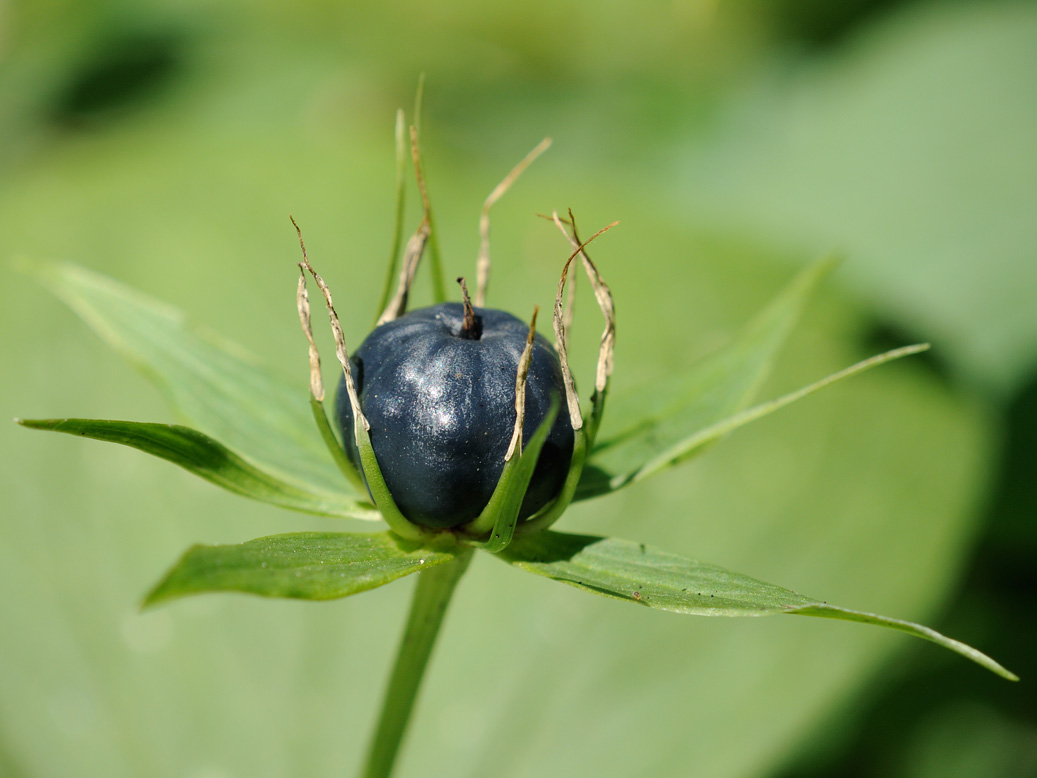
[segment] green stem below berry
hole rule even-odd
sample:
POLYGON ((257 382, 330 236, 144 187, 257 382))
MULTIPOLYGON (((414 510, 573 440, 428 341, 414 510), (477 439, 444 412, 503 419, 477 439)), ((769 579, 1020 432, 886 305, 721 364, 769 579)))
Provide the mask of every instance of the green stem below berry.
POLYGON ((431 652, 456 585, 469 564, 473 549, 460 549, 452 561, 425 570, 418 575, 407 623, 399 647, 376 730, 370 744, 362 775, 365 778, 388 778, 391 773, 410 718, 431 652))

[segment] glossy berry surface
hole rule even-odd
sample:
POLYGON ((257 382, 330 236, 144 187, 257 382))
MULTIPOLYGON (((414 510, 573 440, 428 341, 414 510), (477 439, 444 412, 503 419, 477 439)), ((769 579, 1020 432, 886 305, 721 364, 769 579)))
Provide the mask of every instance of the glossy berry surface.
MULTIPOLYGON (((463 330, 464 309, 461 303, 446 303, 408 313, 375 329, 350 359, 362 410, 369 422, 372 446, 385 481, 401 513, 415 524, 436 528, 455 527, 476 518, 488 502, 500 477, 515 421, 515 385, 517 365, 528 335, 528 324, 503 311, 475 308, 475 329, 463 330)), ((558 494, 565 480, 573 449, 573 432, 565 406, 562 378, 557 352, 539 333, 534 340, 526 388, 523 440, 528 441, 556 401, 560 411, 546 441, 518 517, 530 517, 558 494)), ((341 379, 335 407, 348 457, 359 468, 359 455, 353 436, 353 414, 341 379)))

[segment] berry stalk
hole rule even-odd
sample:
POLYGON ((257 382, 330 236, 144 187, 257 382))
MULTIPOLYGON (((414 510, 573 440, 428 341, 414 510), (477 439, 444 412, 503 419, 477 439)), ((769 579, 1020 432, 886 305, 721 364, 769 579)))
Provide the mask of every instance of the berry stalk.
POLYGON ((365 778, 386 778, 390 776, 411 715, 431 652, 456 585, 469 564, 473 551, 468 549, 459 552, 453 561, 427 569, 417 575, 417 581, 405 630, 401 640, 376 729, 370 744, 362 775, 365 778))

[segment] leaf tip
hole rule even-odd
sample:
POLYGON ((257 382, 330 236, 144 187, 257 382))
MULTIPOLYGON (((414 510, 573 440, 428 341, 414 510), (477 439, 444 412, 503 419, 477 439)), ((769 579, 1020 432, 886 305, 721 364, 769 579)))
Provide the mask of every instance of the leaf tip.
POLYGON ((148 611, 161 602, 163 598, 160 596, 156 596, 155 589, 146 594, 140 603, 138 610, 142 613, 148 611))
POLYGON ((138 608, 138 612, 143 614, 152 610, 157 606, 162 605, 167 598, 156 591, 158 589, 153 589, 146 594, 139 604, 138 608))
POLYGON ((198 588, 191 586, 190 563, 199 551, 204 551, 207 547, 201 544, 192 544, 180 557, 177 561, 153 587, 148 592, 139 606, 142 611, 169 600, 200 592, 198 588))
POLYGON ((1001 677, 1010 681, 1020 681, 1019 677, 982 652, 962 642, 949 637, 931 628, 911 622, 862 611, 843 608, 825 603, 815 603, 793 608, 786 612, 795 614, 852 621, 894 629, 932 642, 954 652, 1001 677))
POLYGON ((806 291, 812 290, 819 282, 830 274, 846 260, 846 256, 843 252, 834 251, 824 255, 810 263, 802 270, 801 277, 806 287, 806 291))
POLYGON ((997 665, 1001 672, 995 671, 998 675, 1007 680, 1013 682, 1018 682, 1021 680, 1019 676, 1003 667, 1004 666, 997 665))
POLYGON ((176 572, 176 567, 175 567, 168 573, 144 595, 144 599, 140 602, 140 608, 141 612, 147 611, 170 600, 174 600, 179 596, 185 592, 177 591, 175 586, 171 586, 170 584, 176 572))
POLYGON ((20 426, 31 429, 48 429, 53 427, 51 420, 41 419, 26 419, 14 416, 13 421, 20 426))

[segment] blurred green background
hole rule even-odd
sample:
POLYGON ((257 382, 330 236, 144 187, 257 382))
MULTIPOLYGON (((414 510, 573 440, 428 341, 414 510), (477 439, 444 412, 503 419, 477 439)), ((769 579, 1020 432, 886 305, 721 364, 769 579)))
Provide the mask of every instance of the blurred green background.
MULTIPOLYGON (((400 765, 399 776, 1023 776, 1037 773, 1037 706, 1033 705, 1037 530, 1037 7, 1034 3, 781 0, 677 0, 642 3, 330 3, 21 0, 0 5, 0 330, 4 370, 0 402, 8 417, 81 416, 174 422, 158 393, 49 294, 14 268, 19 257, 75 260, 166 300, 306 383, 306 352, 293 307, 298 249, 288 212, 301 223, 313 261, 332 285, 350 342, 359 344, 373 316, 392 230, 394 109, 410 105, 419 72, 428 74, 422 146, 447 274, 472 273, 481 199, 544 134, 556 142, 495 210, 492 304, 524 313, 550 304, 566 245, 535 213, 572 207, 586 232, 620 218, 593 254, 614 289, 619 313, 616 389, 681 369, 726 340, 802 264, 835 249, 848 259, 811 305, 764 394, 781 393, 887 346, 927 339, 932 352, 858 378, 739 432, 696 463, 570 512, 562 528, 639 539, 845 605, 926 622, 989 653, 1024 678, 1011 685, 932 645, 880 630, 810 619, 690 620, 598 599, 479 559, 452 606, 400 765)), ((0 776, 312 776, 352 774, 371 726, 413 581, 327 605, 211 595, 140 614, 141 595, 190 542, 235 542, 268 533, 344 526, 241 501, 139 452, 5 426, 0 429, 0 776)), ((600 322, 584 289, 573 350, 586 392, 600 322)), ((408 230, 419 217, 410 193, 408 230)))

